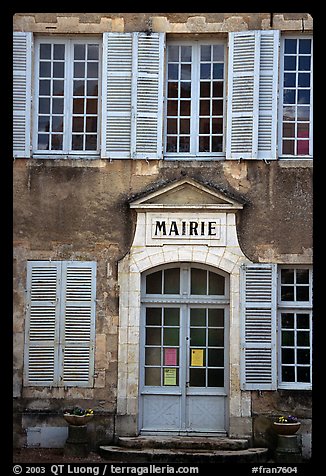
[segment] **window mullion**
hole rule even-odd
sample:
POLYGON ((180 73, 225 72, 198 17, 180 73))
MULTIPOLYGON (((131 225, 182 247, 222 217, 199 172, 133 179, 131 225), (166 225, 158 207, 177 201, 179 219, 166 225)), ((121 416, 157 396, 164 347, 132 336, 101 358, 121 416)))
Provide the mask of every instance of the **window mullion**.
POLYGON ((73 41, 69 39, 66 45, 65 80, 65 108, 67 112, 65 115, 64 125, 64 129, 63 148, 64 153, 70 153, 72 150, 72 123, 73 101, 73 41))
POLYGON ((191 132, 190 151, 191 155, 197 155, 199 148, 199 93, 200 81, 199 83, 200 73, 199 69, 200 67, 200 46, 197 41, 192 47, 192 67, 191 90, 191 123, 190 128, 191 132))

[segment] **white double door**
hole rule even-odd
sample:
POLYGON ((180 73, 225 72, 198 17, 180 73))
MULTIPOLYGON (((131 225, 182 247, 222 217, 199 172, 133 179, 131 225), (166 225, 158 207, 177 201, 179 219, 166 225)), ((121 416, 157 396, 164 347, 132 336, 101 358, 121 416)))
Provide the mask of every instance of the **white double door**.
POLYGON ((142 312, 140 396, 140 430, 142 434, 172 434, 226 434, 228 366, 228 305, 224 304, 203 303, 197 302, 183 302, 144 303, 142 312))

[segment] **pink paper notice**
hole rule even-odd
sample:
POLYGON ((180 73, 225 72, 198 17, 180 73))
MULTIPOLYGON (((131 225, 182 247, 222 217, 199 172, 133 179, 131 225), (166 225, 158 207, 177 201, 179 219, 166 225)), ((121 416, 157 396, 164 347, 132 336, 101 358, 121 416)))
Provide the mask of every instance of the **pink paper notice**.
POLYGON ((165 365, 169 365, 173 366, 177 365, 177 349, 175 348, 166 348, 164 349, 165 365))

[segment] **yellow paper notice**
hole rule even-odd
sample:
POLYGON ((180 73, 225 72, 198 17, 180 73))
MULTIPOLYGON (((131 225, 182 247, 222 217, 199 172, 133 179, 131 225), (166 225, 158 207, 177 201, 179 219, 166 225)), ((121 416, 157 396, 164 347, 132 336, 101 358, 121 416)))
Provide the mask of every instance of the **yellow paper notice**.
POLYGON ((164 385, 177 385, 177 369, 173 368, 164 368, 164 385))
POLYGON ((191 352, 191 366, 201 366, 201 368, 204 364, 203 365, 204 355, 204 350, 202 349, 192 349, 191 352))

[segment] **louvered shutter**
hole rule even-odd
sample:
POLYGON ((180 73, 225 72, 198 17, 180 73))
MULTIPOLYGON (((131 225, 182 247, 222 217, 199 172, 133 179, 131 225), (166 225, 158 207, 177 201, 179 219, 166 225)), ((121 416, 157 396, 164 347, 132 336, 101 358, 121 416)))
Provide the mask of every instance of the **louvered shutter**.
POLYGON ((131 110, 132 88, 133 46, 133 37, 131 33, 113 33, 109 32, 103 34, 103 58, 102 105, 102 133, 101 158, 130 158, 131 142, 131 110))
POLYGON ((244 265, 241 269, 241 388, 244 390, 272 390, 276 389, 277 382, 276 369, 276 265, 270 264, 254 264, 252 265, 244 265))
POLYGON ((58 384, 58 369, 57 364, 58 360, 59 328, 59 292, 61 279, 60 276, 60 267, 58 263, 54 262, 49 262, 28 262, 27 271, 27 313, 25 339, 25 383, 28 385, 35 385, 50 386, 58 384))
POLYGON ((131 153, 132 158, 153 159, 158 159, 162 158, 162 124, 163 102, 163 75, 164 33, 153 33, 149 36, 144 33, 135 33, 135 42, 137 45, 137 67, 134 68, 133 81, 135 86, 134 89, 136 93, 133 114, 132 145, 131 153))
POLYGON ((30 158, 30 137, 31 93, 31 69, 32 47, 32 33, 28 32, 14 32, 13 35, 13 157, 30 158))
POLYGON ((229 33, 229 67, 228 76, 229 80, 228 97, 227 140, 226 155, 227 159, 276 159, 276 141, 278 66, 279 31, 273 30, 271 31, 255 31, 235 32, 229 33))
POLYGON ((62 370, 62 378, 64 386, 92 386, 93 382, 94 362, 95 318, 95 296, 96 264, 93 262, 63 262, 62 266, 63 286, 62 302, 63 318, 61 322, 62 348, 60 366, 62 370))

